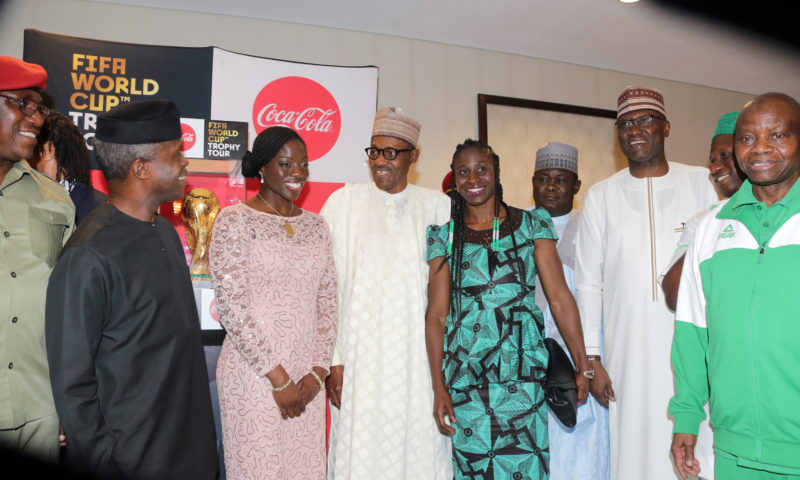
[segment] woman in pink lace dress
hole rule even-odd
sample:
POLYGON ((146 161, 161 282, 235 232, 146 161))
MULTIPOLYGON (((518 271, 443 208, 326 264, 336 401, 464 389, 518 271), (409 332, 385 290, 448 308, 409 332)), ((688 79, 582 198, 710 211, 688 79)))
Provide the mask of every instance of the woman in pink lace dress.
POLYGON ((243 176, 261 178, 262 185, 256 197, 224 209, 216 220, 211 242, 209 262, 220 319, 227 332, 218 361, 217 374, 227 479, 324 479, 326 466, 325 437, 326 426, 324 380, 328 373, 336 335, 336 274, 332 256, 330 231, 322 217, 294 206, 308 176, 308 159, 304 142, 292 129, 273 126, 259 134, 242 163, 243 176))

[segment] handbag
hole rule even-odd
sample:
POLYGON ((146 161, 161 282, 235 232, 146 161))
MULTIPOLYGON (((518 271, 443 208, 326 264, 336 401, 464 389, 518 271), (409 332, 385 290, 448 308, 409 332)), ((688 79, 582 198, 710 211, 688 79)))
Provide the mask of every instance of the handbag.
POLYGON ((545 398, 550 408, 563 425, 569 428, 574 427, 577 422, 577 386, 575 380, 575 370, 568 356, 555 339, 545 338, 544 343, 549 355, 549 360, 546 372, 545 387, 545 398))

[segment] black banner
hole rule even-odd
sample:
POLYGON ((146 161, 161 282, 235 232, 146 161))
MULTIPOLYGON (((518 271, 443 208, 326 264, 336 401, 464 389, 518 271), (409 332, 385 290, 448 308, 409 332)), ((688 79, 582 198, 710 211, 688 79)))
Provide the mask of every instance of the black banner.
POLYGON ((91 149, 97 115, 122 103, 151 98, 169 99, 178 105, 182 117, 210 118, 213 47, 196 48, 140 45, 115 42, 109 42, 52 34, 26 28, 24 36, 23 60, 43 66, 48 73, 46 92, 54 99, 55 109, 69 116, 84 134, 91 149))

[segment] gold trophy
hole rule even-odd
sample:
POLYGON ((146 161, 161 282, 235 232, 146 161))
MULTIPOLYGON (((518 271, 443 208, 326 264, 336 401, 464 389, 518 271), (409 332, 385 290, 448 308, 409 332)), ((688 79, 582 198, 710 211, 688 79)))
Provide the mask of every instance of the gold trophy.
POLYGON ((206 281, 210 280, 208 268, 208 251, 214 222, 220 210, 220 203, 216 195, 208 189, 202 188, 194 188, 185 195, 182 210, 181 217, 186 227, 186 235, 187 243, 193 254, 190 266, 190 273, 192 281, 206 281))

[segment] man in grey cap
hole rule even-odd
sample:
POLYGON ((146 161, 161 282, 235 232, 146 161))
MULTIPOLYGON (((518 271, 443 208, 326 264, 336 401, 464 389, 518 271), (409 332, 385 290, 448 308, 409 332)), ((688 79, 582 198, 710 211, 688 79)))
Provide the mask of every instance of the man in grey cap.
POLYGON ((428 266, 424 258, 426 249, 425 230, 431 224, 441 225, 449 220, 450 199, 440 192, 408 184, 408 171, 419 155, 418 142, 421 125, 391 106, 376 113, 370 146, 366 148, 373 183, 349 184, 332 194, 321 211, 332 231, 334 258, 338 275, 339 297, 339 324, 328 389, 333 407, 329 467, 329 477, 339 479, 452 479, 450 453, 447 437, 438 432, 432 413, 433 397, 425 341, 425 318, 428 266))
MULTIPOLYGON (((557 250, 562 263, 565 279, 571 292, 575 296, 575 250, 580 211, 573 208, 574 198, 582 185, 578 175, 578 150, 574 146, 557 142, 549 142, 546 146, 537 150, 534 173, 532 178, 533 196, 536 208, 545 208, 550 214, 558 235, 557 250)), ((549 417, 548 428, 550 451, 550 480, 566 480, 586 478, 604 480, 609 478, 608 413, 591 395, 585 403, 579 406, 576 427, 566 428, 551 411, 549 417)), ((543 312, 545 323, 545 334, 559 342, 564 350, 568 351, 557 327, 537 275, 536 284, 536 304, 543 312)))
POLYGON ((74 466, 112 477, 147 479, 215 479, 217 471, 215 435, 198 317, 187 266, 179 238, 171 224, 156 213, 161 203, 182 198, 186 184, 186 160, 181 152, 180 116, 177 107, 167 100, 150 100, 121 105, 99 116, 95 142, 96 155, 110 187, 109 200, 93 211, 75 232, 54 269, 48 286, 46 309, 46 343, 56 407, 68 439, 67 456, 74 466))
POLYGON ((46 86, 47 74, 41 66, 5 56, 0 56, 0 309, 4 316, 0 326, 0 450, 6 449, 55 463, 59 456, 58 421, 49 385, 48 362, 44 346, 44 294, 50 273, 61 249, 74 228, 74 208, 65 190, 53 180, 31 168, 27 161, 33 156, 42 125, 48 114, 48 108, 42 104, 41 90, 46 86))

